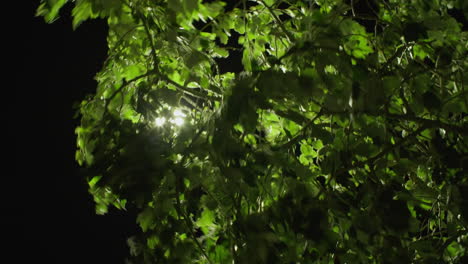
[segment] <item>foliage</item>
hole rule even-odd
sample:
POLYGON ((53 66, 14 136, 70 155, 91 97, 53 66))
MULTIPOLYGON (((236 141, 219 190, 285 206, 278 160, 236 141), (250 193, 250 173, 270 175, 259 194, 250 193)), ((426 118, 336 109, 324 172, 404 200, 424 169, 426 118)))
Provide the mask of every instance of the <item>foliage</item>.
MULTIPOLYGON (((88 168, 90 193, 95 197, 98 213, 103 214, 111 204, 120 209, 131 206, 139 209, 137 220, 143 232, 128 240, 134 263, 463 263, 468 257, 468 179, 467 104, 468 62, 466 20, 468 16, 468 2, 461 0, 422 1, 374 0, 256 0, 246 1, 154 0, 75 0, 72 14, 74 27, 90 18, 107 18, 109 54, 96 78, 99 83, 95 94, 80 104, 81 125, 77 129, 77 161, 88 168)), ((37 12, 50 22, 55 19, 66 0, 43 0, 37 12)))

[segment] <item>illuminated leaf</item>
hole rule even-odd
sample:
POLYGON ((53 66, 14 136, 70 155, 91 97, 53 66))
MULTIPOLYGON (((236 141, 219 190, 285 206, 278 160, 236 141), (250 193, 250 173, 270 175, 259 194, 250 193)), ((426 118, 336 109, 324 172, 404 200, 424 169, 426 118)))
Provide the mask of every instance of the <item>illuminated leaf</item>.
POLYGON ((202 230, 205 234, 209 234, 210 230, 209 232, 210 228, 214 225, 215 216, 214 213, 210 210, 209 209, 205 209, 202 213, 200 218, 196 221, 197 224, 202 230))

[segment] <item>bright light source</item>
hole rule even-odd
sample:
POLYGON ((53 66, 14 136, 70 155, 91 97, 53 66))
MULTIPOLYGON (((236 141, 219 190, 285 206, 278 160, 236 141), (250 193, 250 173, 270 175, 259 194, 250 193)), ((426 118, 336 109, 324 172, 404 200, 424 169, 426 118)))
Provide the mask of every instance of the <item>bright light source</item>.
POLYGON ((173 113, 175 117, 186 117, 186 114, 181 111, 182 110, 177 109, 173 111, 175 112, 173 113))
POLYGON ((174 125, 180 126, 184 123, 184 119, 181 117, 175 117, 175 118, 171 120, 171 123, 176 124, 174 125))
POLYGON ((155 125, 159 127, 163 126, 166 121, 167 120, 163 117, 159 117, 155 119, 155 125))

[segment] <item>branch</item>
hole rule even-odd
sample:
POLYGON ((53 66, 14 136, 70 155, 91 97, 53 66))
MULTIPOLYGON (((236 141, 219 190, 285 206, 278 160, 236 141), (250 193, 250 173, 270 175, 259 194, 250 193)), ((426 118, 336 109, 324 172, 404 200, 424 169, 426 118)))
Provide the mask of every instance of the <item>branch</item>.
POLYGON ((366 161, 361 162, 357 162, 355 166, 353 166, 353 168, 360 167, 364 165, 369 163, 373 163, 393 150, 401 146, 406 143, 409 139, 413 139, 415 137, 420 133, 426 129, 427 129, 427 126, 423 125, 418 129, 399 141, 395 144, 388 147, 375 156, 366 160, 366 161))
POLYGON ((151 49, 151 54, 153 58, 154 64, 154 68, 158 71, 159 71, 157 65, 158 67, 159 61, 157 57, 156 50, 154 43, 153 38, 151 34, 150 30, 147 24, 148 23, 146 17, 142 14, 140 14, 140 18, 142 19, 144 28, 149 41, 150 41, 151 49))
POLYGON ((188 230, 190 233, 192 239, 210 264, 213 264, 210 259, 203 247, 197 239, 195 234, 193 231, 193 226, 187 215, 183 212, 182 211, 179 195, 180 195, 180 191, 178 185, 180 184, 176 183, 176 210, 179 216, 182 216, 186 225, 188 230))
MULTIPOLYGON (((179 197, 181 193, 180 188, 180 184, 182 183, 183 185, 183 180, 179 178, 182 176, 180 174, 176 174, 177 179, 176 180, 175 184, 176 192, 176 210, 179 216, 181 216, 184 218, 184 222, 187 227, 187 228, 190 233, 192 239, 200 250, 207 260, 209 264, 213 264, 200 242, 198 241, 194 232, 193 231, 193 224, 187 215, 182 209, 180 199, 179 197)), ((180 164, 184 164, 187 157, 188 157, 188 153, 191 148, 193 144, 198 138, 201 134, 203 130, 199 129, 201 130, 193 137, 192 141, 189 146, 189 147, 184 150, 183 157, 180 164)))
POLYGON ((287 37, 290 42, 295 39, 294 38, 288 31, 287 31, 282 22, 273 11, 270 6, 269 6, 262 0, 259 1, 265 6, 276 21, 282 30, 283 32, 287 37))
POLYGON ((333 47, 324 46, 318 45, 314 45, 313 43, 309 42, 304 42, 301 47, 298 47, 298 45, 296 45, 292 47, 283 55, 277 59, 278 62, 285 58, 286 58, 292 55, 297 52, 303 52, 311 50, 318 50, 318 51, 322 50, 326 50, 333 51, 337 53, 345 54, 347 57, 348 55, 344 53, 344 49, 343 51, 333 47))
POLYGON ((314 118, 304 125, 304 127, 298 132, 296 136, 287 142, 275 148, 273 148, 273 150, 277 150, 281 149, 286 148, 286 149, 295 144, 306 137, 304 133, 302 133, 312 125, 314 124, 315 120, 317 120, 321 115, 322 117, 322 112, 319 112, 314 118))
POLYGON ((191 94, 190 95, 201 99, 208 100, 216 101, 220 101, 220 98, 212 96, 199 92, 198 92, 193 89, 188 88, 177 83, 169 78, 165 76, 161 76, 161 79, 171 84, 177 88, 175 89, 177 89, 185 93, 191 94))
MULTIPOLYGON (((372 164, 376 161, 389 153, 393 150, 403 145, 415 137, 420 133, 426 129, 427 129, 427 127, 423 125, 418 129, 399 141, 395 144, 388 147, 373 157, 367 159, 363 161, 358 161, 353 164, 339 170, 331 174, 331 175, 326 184, 328 186, 330 182, 335 179, 337 175, 340 175, 352 169, 353 169, 365 166, 367 164, 372 164)), ((316 196, 317 199, 323 192, 323 189, 322 188, 316 196)))
POLYGON ((395 59, 399 56, 406 50, 406 46, 402 46, 398 48, 397 49, 393 55, 388 59, 386 60, 385 64, 384 64, 379 68, 384 69, 385 69, 390 66, 390 65, 393 61, 395 59))
POLYGON ((110 103, 115 97, 118 93, 122 92, 122 90, 130 84, 138 80, 149 76, 155 72, 150 70, 144 74, 141 75, 133 78, 133 79, 126 81, 128 80, 124 80, 121 86, 108 98, 107 99, 104 109, 103 117, 107 110, 110 103))
POLYGON ((461 229, 463 230, 458 230, 455 234, 450 237, 443 243, 439 249, 438 247, 438 251, 441 253, 453 242, 455 241, 461 236, 467 233, 468 230, 464 229, 466 230, 461 229))
MULTIPOLYGON (((390 118, 401 120, 411 121, 416 122, 427 127, 435 127, 442 128, 456 132, 460 134, 468 135, 468 126, 464 125, 460 126, 455 125, 446 123, 439 120, 428 119, 415 116, 408 114, 394 114, 382 111, 377 112, 361 111, 356 111, 352 114, 365 114, 371 116, 384 116, 390 118)), ((338 115, 348 115, 351 113, 348 111, 330 111, 325 109, 323 114, 338 115)))
POLYGON ((462 134, 468 135, 468 126, 465 125, 460 127, 460 126, 445 123, 441 121, 437 120, 428 119, 422 118, 416 116, 408 115, 403 115, 387 113, 385 115, 388 117, 398 119, 407 120, 417 122, 428 127, 438 127, 457 132, 457 133, 462 134))
POLYGON ((126 32, 121 36, 113 48, 109 51, 109 55, 108 56, 103 63, 103 65, 107 65, 108 61, 113 57, 114 57, 116 52, 117 52, 117 48, 119 48, 122 43, 127 35, 131 32, 141 26, 137 25, 126 32))

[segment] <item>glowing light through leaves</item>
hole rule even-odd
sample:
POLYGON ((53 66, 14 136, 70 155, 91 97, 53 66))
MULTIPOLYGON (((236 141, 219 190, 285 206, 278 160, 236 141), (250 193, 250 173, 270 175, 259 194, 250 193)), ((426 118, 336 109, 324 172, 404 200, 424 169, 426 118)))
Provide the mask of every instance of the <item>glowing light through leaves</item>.
POLYGON ((177 126, 180 126, 184 124, 184 118, 187 116, 179 109, 175 109, 173 113, 174 117, 170 122, 177 126))
POLYGON ((176 117, 182 117, 180 118, 186 117, 186 113, 185 115, 180 109, 175 109, 173 115, 176 117))
POLYGON ((158 128, 159 127, 163 126, 166 122, 166 118, 162 117, 159 117, 155 119, 155 124, 158 128))
POLYGON ((177 126, 179 126, 183 125, 184 121, 184 119, 180 117, 175 117, 175 118, 171 120, 171 123, 177 126))
POLYGON ((155 126, 157 127, 161 127, 168 123, 168 122, 176 126, 182 126, 185 122, 186 115, 183 111, 179 109, 175 109, 173 112, 173 117, 168 119, 167 119, 164 117, 159 117, 155 119, 155 126))

